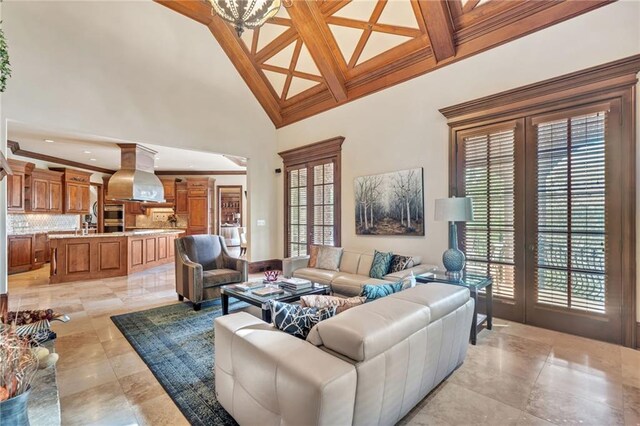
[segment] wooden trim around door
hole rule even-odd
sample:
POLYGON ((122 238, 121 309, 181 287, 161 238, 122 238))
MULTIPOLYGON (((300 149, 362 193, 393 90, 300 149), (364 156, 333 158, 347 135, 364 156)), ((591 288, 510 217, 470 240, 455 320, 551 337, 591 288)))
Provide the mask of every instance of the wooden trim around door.
POLYGON ((636 120, 637 112, 636 85, 640 68, 640 54, 625 58, 504 92, 441 109, 441 113, 447 118, 450 127, 449 172, 449 182, 450 194, 456 194, 458 182, 456 142, 458 133, 473 128, 573 108, 580 108, 590 104, 603 103, 620 100, 621 140, 627 153, 622 160, 622 210, 620 217, 623 237, 620 242, 622 294, 622 344, 628 347, 635 347, 640 338, 636 318, 636 226, 635 218, 636 206, 636 120))
POLYGON ((216 198, 215 202, 216 210, 216 218, 215 229, 214 231, 216 234, 220 232, 221 223, 220 222, 220 211, 221 207, 220 198, 220 189, 239 189, 240 195, 240 212, 241 216, 240 227, 244 226, 245 218, 243 212, 243 185, 216 185, 216 198))
POLYGON ((0 318, 5 318, 8 311, 8 293, 4 293, 0 294, 0 318))

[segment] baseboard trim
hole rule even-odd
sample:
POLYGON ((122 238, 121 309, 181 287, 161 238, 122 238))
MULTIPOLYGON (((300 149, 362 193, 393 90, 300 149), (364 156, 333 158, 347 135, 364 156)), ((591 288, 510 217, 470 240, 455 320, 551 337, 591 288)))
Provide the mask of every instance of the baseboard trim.
POLYGON ((8 312, 8 293, 4 293, 0 294, 0 318, 2 318, 6 317, 6 313, 8 312))
POLYGON ((249 262, 249 273, 258 273, 263 272, 269 270, 282 270, 282 260, 278 259, 267 260, 254 262, 249 262))

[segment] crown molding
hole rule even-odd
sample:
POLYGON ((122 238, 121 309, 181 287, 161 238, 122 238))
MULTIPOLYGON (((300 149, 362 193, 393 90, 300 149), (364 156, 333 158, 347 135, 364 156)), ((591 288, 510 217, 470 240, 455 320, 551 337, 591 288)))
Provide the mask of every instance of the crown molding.
POLYGON ((49 155, 39 153, 22 149, 17 141, 8 140, 7 145, 13 154, 17 156, 54 163, 67 166, 103 173, 108 174, 114 174, 115 170, 108 169, 96 166, 73 161, 49 155))

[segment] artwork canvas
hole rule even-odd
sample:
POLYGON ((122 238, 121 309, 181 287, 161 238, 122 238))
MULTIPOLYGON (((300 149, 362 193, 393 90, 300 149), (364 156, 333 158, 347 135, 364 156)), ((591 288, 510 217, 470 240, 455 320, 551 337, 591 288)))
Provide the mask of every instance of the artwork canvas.
POLYGON ((357 177, 354 182, 356 235, 388 235, 425 236, 424 217, 424 194, 423 171, 422 167, 390 173, 357 177))

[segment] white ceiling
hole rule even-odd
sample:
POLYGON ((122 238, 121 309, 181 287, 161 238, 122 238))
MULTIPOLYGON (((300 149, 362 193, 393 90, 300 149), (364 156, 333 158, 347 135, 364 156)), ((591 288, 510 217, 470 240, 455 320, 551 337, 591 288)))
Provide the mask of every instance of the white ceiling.
MULTIPOLYGON (((23 123, 9 122, 7 129, 9 140, 18 142, 21 149, 48 155, 113 170, 120 169, 120 150, 116 143, 132 143, 132 141, 126 141, 94 136, 80 135, 58 131, 53 131, 37 128, 23 123), (45 142, 49 140, 54 142, 45 142)), ((243 170, 247 168, 239 166, 221 154, 195 151, 178 148, 147 144, 142 145, 156 151, 156 171, 194 170, 192 171, 213 170, 227 171, 232 170, 243 170)))

